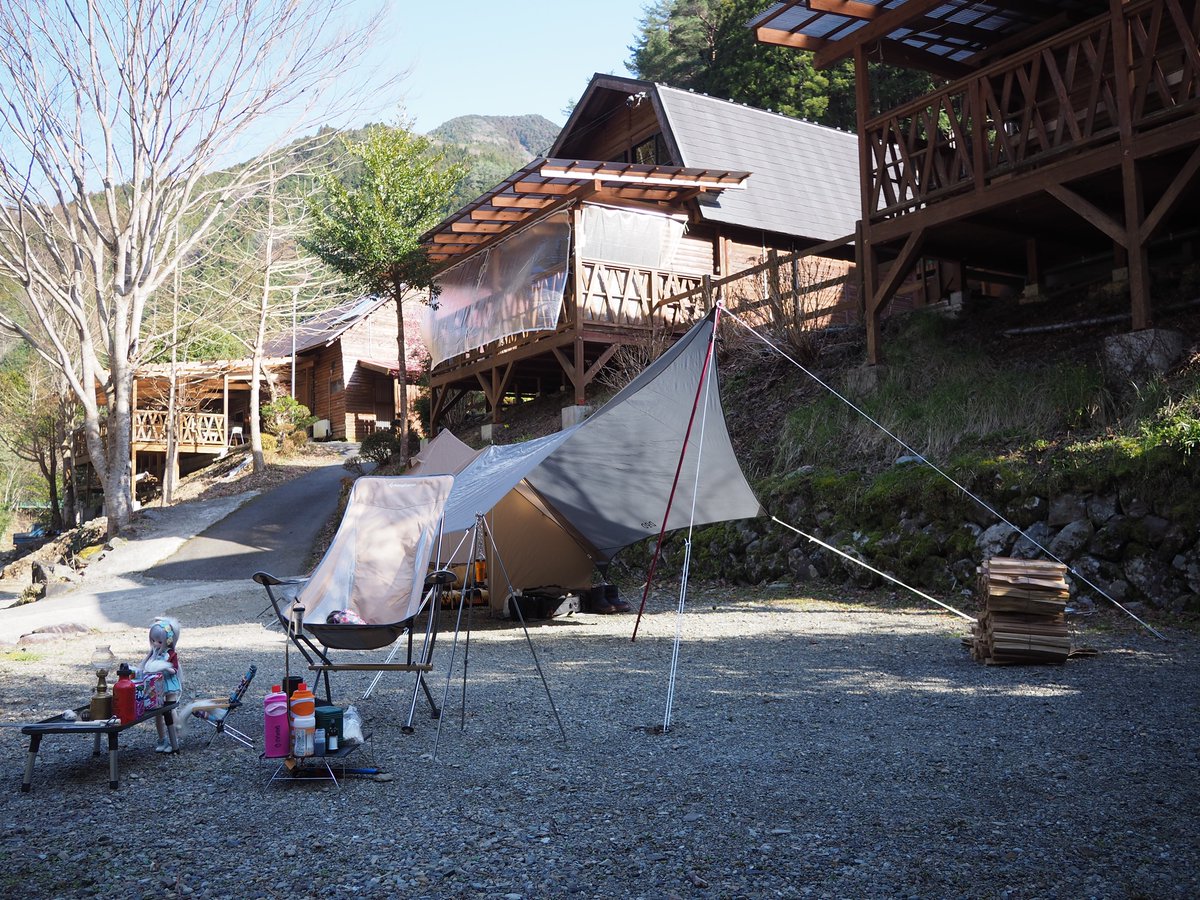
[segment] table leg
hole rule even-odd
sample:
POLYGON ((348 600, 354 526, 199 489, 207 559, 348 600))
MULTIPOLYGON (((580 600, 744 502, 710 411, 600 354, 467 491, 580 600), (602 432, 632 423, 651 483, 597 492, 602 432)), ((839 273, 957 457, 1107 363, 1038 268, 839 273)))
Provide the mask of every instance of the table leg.
POLYGON ((101 752, 101 733, 97 732, 94 737, 93 756, 99 756, 101 752))
POLYGON ((22 788, 22 792, 29 792, 31 789, 31 782, 35 759, 40 746, 42 735, 38 734, 34 734, 30 736, 30 744, 26 760, 22 788))
POLYGON ((110 782, 110 788, 116 790, 119 786, 118 740, 118 735, 115 731, 108 734, 110 782))

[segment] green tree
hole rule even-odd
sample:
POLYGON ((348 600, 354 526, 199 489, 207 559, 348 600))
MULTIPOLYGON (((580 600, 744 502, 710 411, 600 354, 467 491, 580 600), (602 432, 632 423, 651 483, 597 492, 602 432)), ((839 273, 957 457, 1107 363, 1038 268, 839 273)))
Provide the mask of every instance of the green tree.
MULTIPOLYGON (((771 0, 661 0, 647 8, 627 68, 639 78, 706 93, 715 96, 850 130, 856 129, 856 100, 853 64, 849 59, 825 70, 815 69, 810 52, 758 44, 746 23, 768 6, 771 0)), ((885 65, 871 64, 872 115, 930 91, 934 82, 927 73, 899 70, 885 65)))
POLYGON ((313 202, 314 225, 304 244, 326 264, 377 296, 389 296, 396 302, 398 357, 397 376, 399 400, 400 442, 406 455, 409 445, 405 330, 402 303, 432 290, 435 269, 418 239, 444 216, 456 186, 467 174, 462 163, 447 163, 443 155, 435 151, 429 138, 414 134, 406 127, 370 126, 362 140, 346 144, 347 153, 360 170, 356 186, 349 187, 331 175, 323 180, 323 196, 313 202))

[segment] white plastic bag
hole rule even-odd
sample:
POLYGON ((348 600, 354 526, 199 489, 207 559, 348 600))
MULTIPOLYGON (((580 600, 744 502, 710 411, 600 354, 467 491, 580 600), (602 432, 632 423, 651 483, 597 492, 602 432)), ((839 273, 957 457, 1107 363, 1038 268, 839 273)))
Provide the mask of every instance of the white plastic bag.
POLYGON ((346 707, 343 715, 342 744, 348 746, 362 744, 364 740, 361 715, 353 705, 346 707))

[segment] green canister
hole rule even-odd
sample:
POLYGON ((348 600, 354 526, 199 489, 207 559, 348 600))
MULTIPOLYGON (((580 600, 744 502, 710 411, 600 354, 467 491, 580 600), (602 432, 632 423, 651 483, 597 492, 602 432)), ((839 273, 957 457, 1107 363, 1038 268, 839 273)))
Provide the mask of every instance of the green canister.
POLYGON ((316 729, 324 731, 325 739, 326 753, 331 755, 336 753, 340 748, 343 728, 344 711, 341 707, 333 706, 317 706, 315 711, 316 729))

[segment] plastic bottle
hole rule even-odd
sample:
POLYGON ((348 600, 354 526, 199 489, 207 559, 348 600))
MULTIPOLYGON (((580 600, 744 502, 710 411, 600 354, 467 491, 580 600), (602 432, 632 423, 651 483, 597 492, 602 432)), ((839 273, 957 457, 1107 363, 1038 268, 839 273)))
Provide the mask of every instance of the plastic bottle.
POLYGON ((133 673, 127 664, 122 663, 118 670, 119 678, 113 688, 113 712, 118 718, 122 724, 129 724, 137 720, 136 705, 136 690, 134 682, 131 677, 133 673))
POLYGON ((291 696, 290 709, 293 718, 300 717, 312 717, 315 713, 315 697, 304 682, 301 682, 291 696))
POLYGON ((314 715, 294 717, 292 724, 292 755, 296 757, 306 757, 314 755, 315 749, 315 728, 316 724, 314 715))
POLYGON ((279 758, 287 756, 289 752, 290 731, 288 709, 288 699, 280 685, 274 685, 271 692, 264 697, 264 740, 265 756, 269 758, 279 758))

